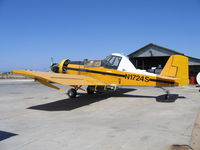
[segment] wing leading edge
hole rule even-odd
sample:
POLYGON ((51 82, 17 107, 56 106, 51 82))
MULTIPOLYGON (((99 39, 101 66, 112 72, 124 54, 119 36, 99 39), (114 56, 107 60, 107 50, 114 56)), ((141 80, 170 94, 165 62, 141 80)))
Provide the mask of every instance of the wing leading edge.
POLYGON ((30 77, 31 78, 38 80, 40 83, 55 89, 61 90, 62 91, 64 89, 61 89, 49 83, 50 82, 52 82, 63 85, 71 85, 75 86, 82 85, 108 85, 108 84, 102 81, 95 78, 90 77, 82 75, 63 74, 60 73, 46 72, 32 71, 18 70, 13 70, 10 72, 14 73, 19 74, 30 77))

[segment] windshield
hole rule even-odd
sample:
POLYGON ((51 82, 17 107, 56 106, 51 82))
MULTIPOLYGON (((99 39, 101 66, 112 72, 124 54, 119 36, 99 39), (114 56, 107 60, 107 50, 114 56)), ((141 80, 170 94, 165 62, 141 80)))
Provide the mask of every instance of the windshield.
POLYGON ((117 69, 122 58, 120 56, 116 56, 111 55, 107 56, 103 61, 102 59, 102 66, 106 68, 113 69, 117 69))

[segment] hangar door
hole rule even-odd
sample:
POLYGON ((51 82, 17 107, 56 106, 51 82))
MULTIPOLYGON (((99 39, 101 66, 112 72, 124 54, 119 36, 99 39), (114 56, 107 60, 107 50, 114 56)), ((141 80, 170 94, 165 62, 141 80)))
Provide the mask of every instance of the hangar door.
POLYGON ((167 61, 169 58, 169 56, 160 56, 158 57, 135 57, 129 58, 130 60, 137 69, 147 70, 148 71, 152 72, 151 70, 153 66, 155 68, 156 66, 156 69, 162 69, 165 65, 167 61))

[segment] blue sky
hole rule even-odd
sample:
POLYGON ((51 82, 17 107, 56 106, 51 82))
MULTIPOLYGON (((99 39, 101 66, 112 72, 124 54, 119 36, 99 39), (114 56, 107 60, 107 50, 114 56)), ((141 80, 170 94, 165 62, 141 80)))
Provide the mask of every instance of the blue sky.
POLYGON ((82 60, 86 58, 91 59, 101 59, 113 52, 119 52, 126 55, 150 43, 152 43, 178 51, 190 56, 200 58, 200 0, 0 0, 0 71, 7 71, 13 69, 21 69, 48 70, 50 63, 50 59, 53 55, 55 61, 58 62, 65 58, 73 60, 82 60))

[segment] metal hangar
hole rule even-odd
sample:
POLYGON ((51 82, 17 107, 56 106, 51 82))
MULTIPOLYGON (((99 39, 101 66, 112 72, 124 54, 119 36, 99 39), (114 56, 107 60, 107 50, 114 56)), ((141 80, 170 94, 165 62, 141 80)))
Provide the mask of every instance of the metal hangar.
MULTIPOLYGON (((179 55, 184 55, 184 54, 167 48, 150 43, 150 44, 147 45, 143 47, 128 55, 128 56, 130 60, 134 65, 137 69, 141 69, 149 71, 149 72, 160 73, 165 65, 169 57, 172 55, 178 54, 179 55)), ((197 75, 200 71, 200 59, 188 56, 189 58, 189 77, 192 78, 196 77, 197 75)))

